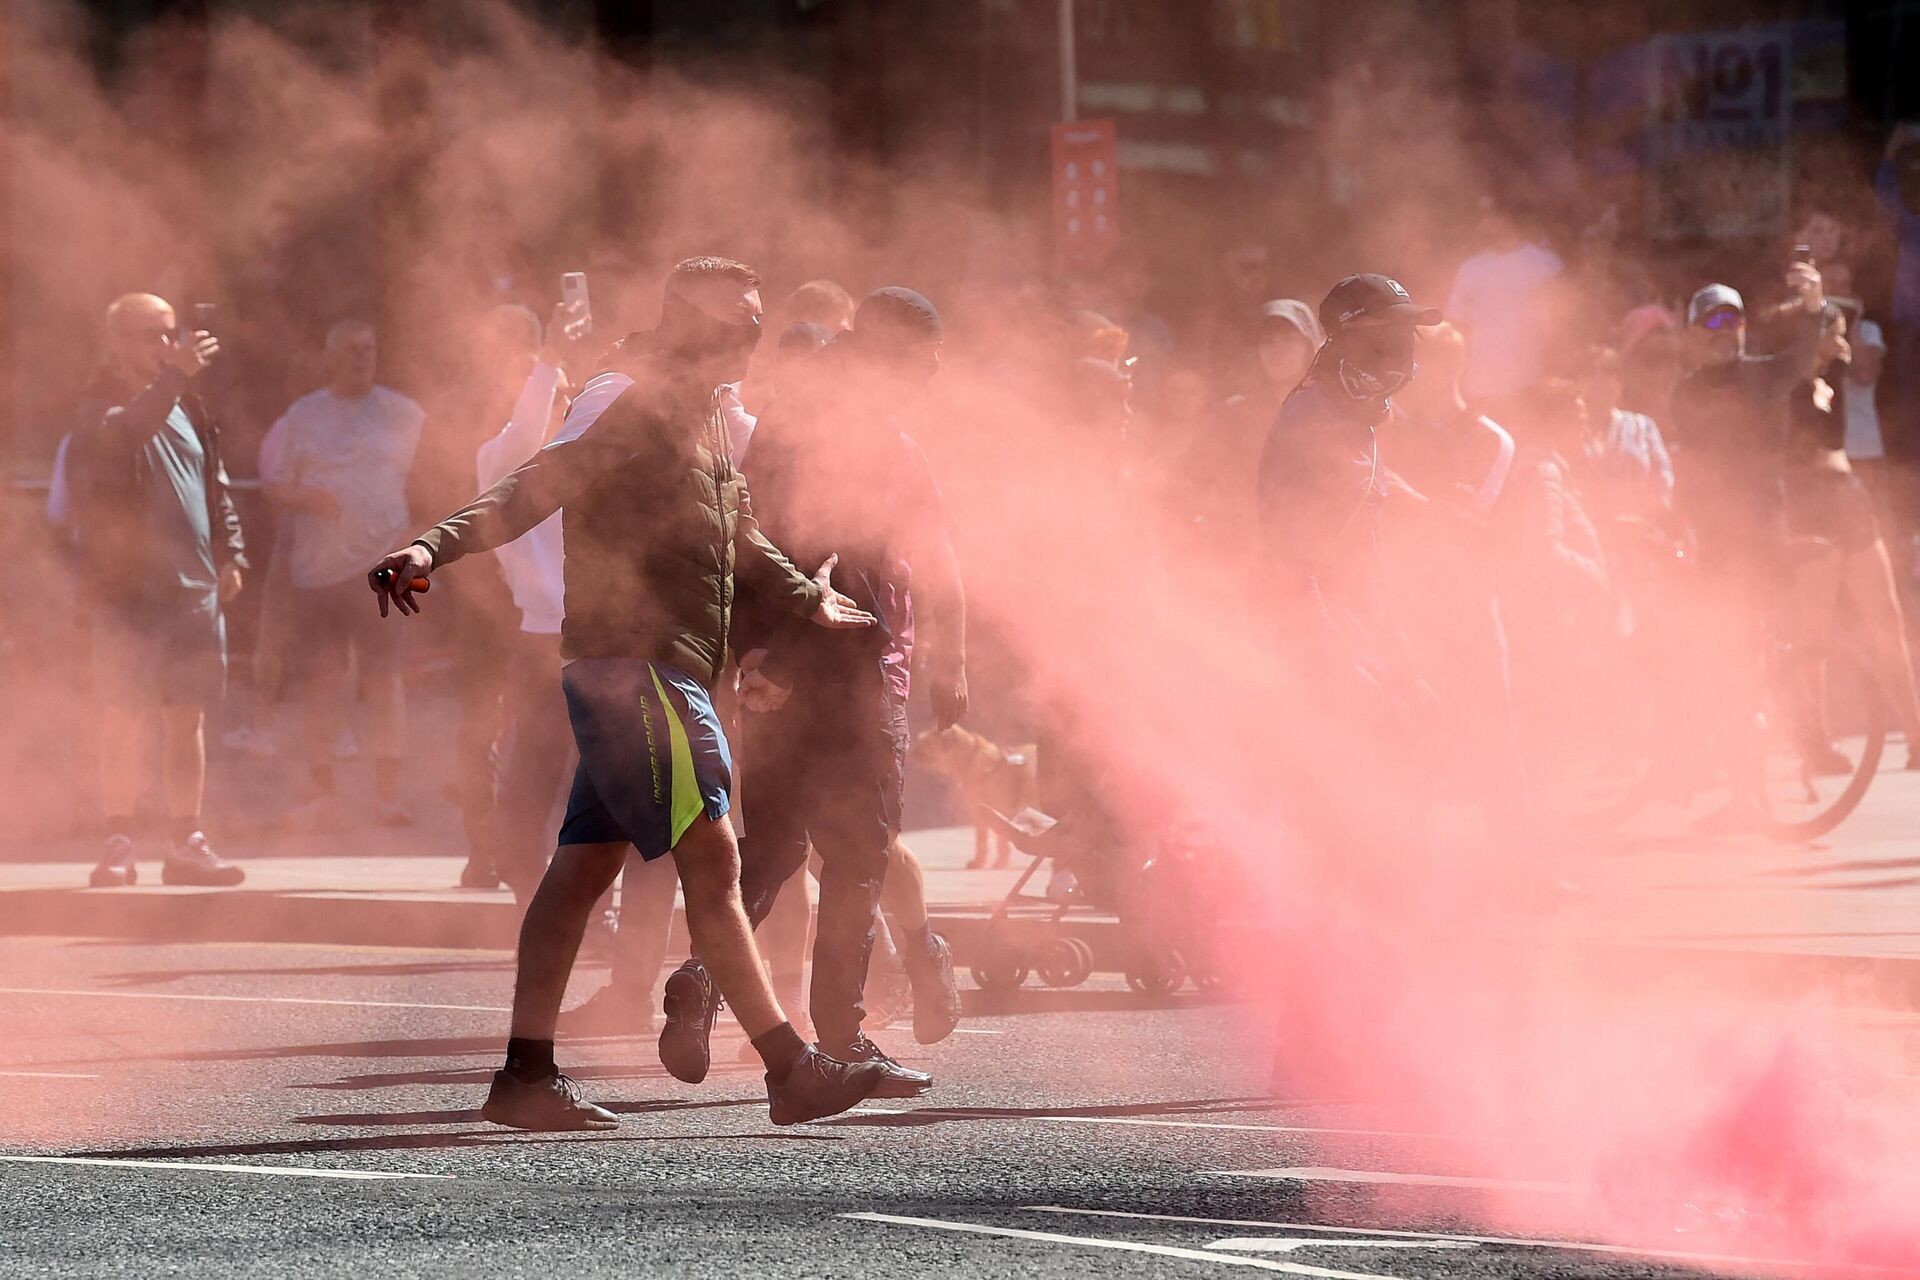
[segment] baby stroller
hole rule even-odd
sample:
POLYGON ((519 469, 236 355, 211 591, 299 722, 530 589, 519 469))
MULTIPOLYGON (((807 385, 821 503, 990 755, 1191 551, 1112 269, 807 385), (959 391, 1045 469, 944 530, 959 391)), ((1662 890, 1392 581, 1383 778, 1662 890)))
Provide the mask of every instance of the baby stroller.
POLYGON ((1237 986, 1216 925, 1227 903, 1220 858, 1210 858, 1191 828, 1174 827, 1156 838, 1146 852, 1109 823, 1084 816, 1059 820, 1030 807, 1009 816, 985 809, 988 821, 1031 861, 986 922, 981 939, 981 958, 970 967, 974 982, 985 992, 1004 992, 1018 988, 1034 973, 1048 987, 1069 988, 1083 984, 1095 967, 1096 953, 1086 939, 1071 932, 1067 922, 1074 913, 1107 915, 1117 920, 1117 954, 1097 957, 1117 965, 1132 990, 1147 996, 1167 996, 1191 978, 1200 990, 1222 990, 1237 986), (1051 869, 1049 892, 1029 893, 1027 887, 1044 865, 1051 869))

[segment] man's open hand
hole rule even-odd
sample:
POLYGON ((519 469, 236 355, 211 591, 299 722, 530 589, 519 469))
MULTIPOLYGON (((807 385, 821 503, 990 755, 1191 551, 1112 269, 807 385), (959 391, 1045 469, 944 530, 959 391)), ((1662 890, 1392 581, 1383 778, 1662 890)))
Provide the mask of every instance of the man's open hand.
POLYGON ((390 553, 368 572, 368 584, 378 597, 381 616, 388 617, 390 604, 398 608, 403 615, 420 612, 420 604, 415 598, 415 580, 425 579, 433 566, 432 555, 422 546, 416 543, 390 553))
POLYGON ((859 608, 855 601, 833 589, 830 579, 832 570, 837 563, 837 553, 829 556, 814 576, 814 581, 820 585, 824 596, 809 619, 817 625, 832 629, 857 629, 874 625, 877 620, 874 615, 859 608))

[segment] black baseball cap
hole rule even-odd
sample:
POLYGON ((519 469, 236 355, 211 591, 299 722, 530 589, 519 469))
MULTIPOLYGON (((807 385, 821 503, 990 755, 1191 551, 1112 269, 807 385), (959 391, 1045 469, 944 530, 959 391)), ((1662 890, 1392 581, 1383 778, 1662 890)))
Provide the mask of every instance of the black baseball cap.
POLYGON ((1390 277, 1374 273, 1360 273, 1343 278, 1328 293, 1319 308, 1319 318, 1327 333, 1333 334, 1346 325, 1362 318, 1401 320, 1415 325, 1428 326, 1440 324, 1443 317, 1438 309, 1417 305, 1403 285, 1390 277))

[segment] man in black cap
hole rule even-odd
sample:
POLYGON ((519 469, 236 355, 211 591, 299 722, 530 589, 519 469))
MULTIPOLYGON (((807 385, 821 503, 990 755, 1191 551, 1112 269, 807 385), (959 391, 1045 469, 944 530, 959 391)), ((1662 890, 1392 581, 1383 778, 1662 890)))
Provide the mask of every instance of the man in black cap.
MULTIPOLYGON (((917 1097, 933 1080, 890 1059, 864 1033, 862 991, 874 938, 874 918, 902 811, 909 679, 919 621, 921 672, 930 681, 935 720, 944 729, 966 711, 963 592, 943 504, 926 460, 900 421, 937 369, 943 327, 931 302, 912 290, 889 286, 867 296, 856 310, 854 326, 808 360, 820 362, 758 427, 747 469, 763 528, 798 555, 838 553, 832 577, 841 591, 880 621, 856 639, 823 644, 773 611, 744 600, 731 638, 741 658, 747 833, 742 842, 742 896, 756 926, 771 908, 781 887, 805 865, 809 840, 822 860, 810 1009, 820 1043, 847 1061, 882 1064, 887 1074, 876 1096, 917 1097)), ((705 1076, 714 1003, 712 986, 696 957, 670 977, 661 1059, 677 1077, 694 1083, 705 1076)), ((947 943, 923 926, 897 938, 915 991, 915 1037, 925 1044, 944 1037, 959 1019, 959 999, 947 943)))
POLYGON ((1439 324, 1439 311, 1416 304, 1399 282, 1379 274, 1357 274, 1341 280, 1320 304, 1319 319, 1327 336, 1300 386, 1285 400, 1265 441, 1257 472, 1257 499, 1264 540, 1279 574, 1282 603, 1305 606, 1317 623, 1299 632, 1309 647, 1306 659, 1328 675, 1354 674, 1396 699, 1401 693, 1425 689, 1412 673, 1398 628, 1386 604, 1379 526, 1379 508, 1389 492, 1391 472, 1382 464, 1376 432, 1393 411, 1390 398, 1414 377, 1415 327, 1439 324))

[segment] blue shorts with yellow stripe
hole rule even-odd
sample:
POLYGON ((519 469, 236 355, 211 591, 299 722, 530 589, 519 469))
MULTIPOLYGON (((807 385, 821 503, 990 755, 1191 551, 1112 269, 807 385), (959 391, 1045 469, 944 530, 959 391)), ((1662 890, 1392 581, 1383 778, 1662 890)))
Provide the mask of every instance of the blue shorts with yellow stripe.
POLYGON ((672 666, 625 657, 576 658, 563 667, 562 683, 580 756, 558 845, 630 842, 646 860, 668 853, 701 814, 716 821, 728 813, 732 763, 729 746, 707 690, 692 677, 672 666))

